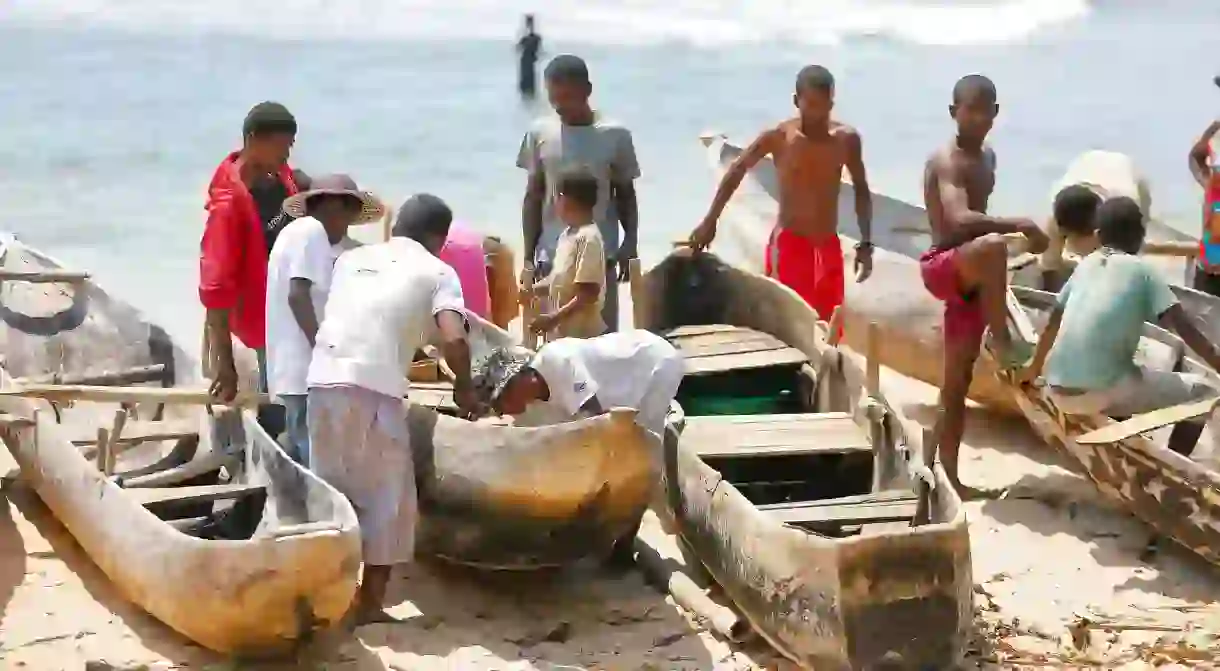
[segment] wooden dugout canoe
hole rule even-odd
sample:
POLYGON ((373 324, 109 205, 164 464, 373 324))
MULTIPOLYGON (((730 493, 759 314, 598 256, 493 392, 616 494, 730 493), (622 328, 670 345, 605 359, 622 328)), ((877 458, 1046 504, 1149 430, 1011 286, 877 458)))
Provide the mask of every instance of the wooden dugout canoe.
MULTIPOLYGON (((21 467, 21 475, 124 596, 193 641, 219 652, 258 656, 286 652, 315 629, 337 621, 347 609, 356 590, 361 546, 354 512, 344 496, 293 462, 259 426, 251 413, 233 409, 208 413, 201 405, 162 405, 181 399, 180 390, 151 387, 107 388, 106 396, 126 399, 129 410, 88 402, 52 408, 45 400, 0 394, 4 441, 21 467)), ((112 298, 81 274, 64 270, 60 264, 10 238, 6 240, 2 269, 8 278, 19 272, 42 273, 4 282, 1 311, 6 362, 29 379, 53 370, 58 381, 92 384, 181 383, 192 379, 195 367, 161 329, 148 323, 134 309, 112 298)), ((25 386, 0 369, 5 388, 25 386)))
MULTIPOLYGON (((1098 443, 1082 437, 1101 428, 1114 425, 1115 421, 1102 415, 1068 415, 1060 411, 1042 386, 1008 384, 1010 393, 1041 437, 1078 467, 1105 496, 1153 528, 1161 536, 1169 538, 1213 564, 1220 565, 1220 474, 1214 466, 1178 454, 1165 447, 1169 429, 1165 421, 1154 421, 1167 411, 1156 411, 1140 417, 1152 420, 1147 426, 1164 428, 1156 432, 1118 431, 1113 441, 1098 443)), ((1166 371, 1184 371, 1204 375, 1220 388, 1220 375, 1185 354, 1186 346, 1178 336, 1148 323, 1136 358, 1143 366, 1166 371)), ((1055 294, 1014 286, 1015 302, 1010 302, 1010 316, 1017 336, 1034 343, 1055 301, 1055 294)), ((1216 420, 1212 417, 1197 450, 1202 453, 1206 440, 1216 441, 1216 420)))
POLYGON ((648 504, 654 478, 653 455, 661 449, 656 438, 635 424, 635 411, 620 409, 597 417, 555 425, 529 428, 486 422, 471 422, 447 416, 425 405, 410 405, 408 415, 421 512, 419 551, 455 563, 491 570, 529 570, 569 565, 587 557, 606 556, 614 542, 631 530, 648 504))
POLYGON ((788 658, 805 668, 823 670, 867 668, 896 653, 905 668, 950 668, 963 656, 973 617, 969 535, 963 506, 938 464, 931 472, 930 523, 913 529, 915 472, 921 471, 923 431, 887 404, 879 390, 875 370, 867 375, 860 357, 848 349, 829 346, 826 327, 795 293, 772 280, 728 265, 709 253, 694 255, 683 249, 646 273, 633 291, 638 325, 669 336, 687 358, 688 373, 679 397, 687 413, 666 436, 664 476, 668 503, 685 542, 757 631, 788 658), (691 416, 697 386, 734 389, 780 387, 789 392, 794 414, 723 417, 691 416), (746 332, 745 339, 715 338, 735 331, 746 332))
MULTIPOLYGON (((847 278, 845 307, 845 341, 856 350, 863 348, 866 325, 877 322, 886 345, 881 354, 881 363, 900 373, 940 387, 943 381, 942 305, 924 289, 916 259, 931 245, 926 212, 922 207, 873 192, 874 271, 871 278, 860 285, 847 278)), ((751 171, 723 215, 715 248, 731 261, 756 272, 762 272, 765 249, 777 212, 778 187, 773 163, 766 158, 751 171)), ((1021 412, 996 376, 996 370, 989 357, 979 357, 969 397, 995 410, 1012 415, 1021 412)), ((1186 308, 1204 322, 1208 336, 1220 341, 1220 299, 1176 284, 1173 289, 1186 308)), ((854 192, 849 182, 843 183, 839 198, 839 220, 847 269, 854 265, 854 228, 854 192)), ((722 135, 706 134, 700 138, 707 148, 709 162, 719 176, 743 150, 722 135)), ((1028 263, 1014 273, 1013 284, 1042 288, 1042 278, 1035 265, 1028 263)), ((1149 241, 1182 241, 1190 238, 1162 224, 1153 221, 1149 230, 1149 241)), ((1185 270, 1181 259, 1161 257, 1153 261, 1167 277, 1181 278, 1185 270)))

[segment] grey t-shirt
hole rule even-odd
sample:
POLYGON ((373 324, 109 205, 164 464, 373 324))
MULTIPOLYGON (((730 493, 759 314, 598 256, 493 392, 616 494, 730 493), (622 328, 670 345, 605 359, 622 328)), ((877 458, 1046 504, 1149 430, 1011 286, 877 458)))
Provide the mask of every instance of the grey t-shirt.
POLYGON ((593 216, 603 238, 607 255, 616 252, 620 240, 617 214, 611 202, 611 183, 632 181, 641 175, 630 131, 618 123, 597 115, 591 126, 572 126, 563 124, 557 116, 552 115, 537 120, 523 138, 516 165, 530 172, 543 171, 547 190, 543 208, 543 230, 535 256, 536 263, 553 261, 557 242, 564 226, 555 213, 556 186, 558 178, 566 169, 584 168, 595 176, 599 184, 599 195, 593 216))

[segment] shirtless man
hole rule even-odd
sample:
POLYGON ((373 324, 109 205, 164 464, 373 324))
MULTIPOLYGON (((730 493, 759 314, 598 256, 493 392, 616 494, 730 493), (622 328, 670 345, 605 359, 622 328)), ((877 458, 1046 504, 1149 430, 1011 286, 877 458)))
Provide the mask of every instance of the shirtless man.
POLYGON ((958 472, 958 452, 964 427, 965 403, 985 330, 990 330, 991 346, 1003 367, 1010 368, 1026 363, 1012 340, 1007 327, 1007 248, 1003 234, 1022 233, 1029 239, 1029 252, 1037 254, 1048 248, 1048 237, 1031 219, 987 216, 986 209, 995 184, 995 152, 984 143, 998 112, 996 86, 983 75, 969 75, 956 82, 949 111, 957 126, 956 138, 927 159, 924 176, 925 201, 934 246, 920 258, 922 279, 929 292, 945 303, 944 330, 944 375, 937 428, 941 461, 949 479, 964 498, 979 493, 961 484, 958 472))
POLYGON ((780 184, 779 216, 766 251, 766 273, 799 293, 823 320, 828 320, 844 298, 844 262, 838 234, 838 203, 842 170, 846 166, 852 180, 861 241, 856 245, 855 268, 857 283, 866 280, 872 269, 871 219, 872 203, 862 156, 861 138, 856 129, 830 118, 834 100, 834 80, 832 74, 822 66, 810 65, 798 72, 793 100, 800 115, 760 134, 726 172, 702 223, 691 233, 690 242, 695 249, 704 249, 713 241, 721 213, 749 170, 767 155, 773 156, 780 184))

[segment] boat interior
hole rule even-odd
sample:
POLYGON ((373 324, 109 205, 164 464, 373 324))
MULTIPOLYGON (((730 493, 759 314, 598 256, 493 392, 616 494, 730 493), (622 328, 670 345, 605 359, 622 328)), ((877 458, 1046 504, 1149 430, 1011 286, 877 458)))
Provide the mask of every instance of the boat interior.
POLYGON ((916 509, 916 496, 908 481, 885 464, 901 457, 884 422, 874 427, 857 406, 862 390, 853 388, 839 370, 837 351, 827 345, 817 360, 776 336, 775 314, 765 308, 766 295, 751 295, 750 288, 736 283, 708 292, 708 285, 727 280, 722 263, 707 256, 671 257, 653 272, 661 273, 665 289, 654 303, 657 329, 686 357, 687 371, 677 397, 686 417, 681 439, 763 513, 779 522, 830 537, 844 537, 909 526, 916 509), (715 295, 723 300, 708 302, 697 297, 715 295))

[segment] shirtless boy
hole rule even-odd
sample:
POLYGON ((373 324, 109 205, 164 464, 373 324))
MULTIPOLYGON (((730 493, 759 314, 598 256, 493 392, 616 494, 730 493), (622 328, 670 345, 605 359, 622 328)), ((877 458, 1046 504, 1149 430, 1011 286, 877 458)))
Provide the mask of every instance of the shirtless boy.
POLYGON ((772 155, 780 182, 779 217, 766 251, 766 273, 797 292, 826 321, 844 300, 844 262, 838 234, 838 201, 843 167, 848 169, 855 195, 855 210, 862 240, 856 245, 855 271, 858 283, 864 281, 872 272, 871 220, 872 202, 862 156, 861 138, 856 129, 830 118, 834 100, 834 77, 822 66, 810 65, 798 72, 793 100, 800 115, 761 133, 725 173, 703 222, 691 233, 690 242, 695 249, 704 249, 713 242, 721 213, 749 170, 765 157, 772 155))
POLYGON ((956 138, 927 159, 924 176, 925 201, 934 246, 919 259, 923 281, 930 293, 945 303, 944 330, 944 371, 937 431, 942 464, 952 484, 964 497, 976 493, 960 483, 957 459, 964 426, 965 403, 985 330, 990 330, 991 345, 1002 366, 1010 368, 1024 363, 1007 329, 1007 249, 1003 233, 1022 233, 1029 239, 1029 252, 1039 254, 1049 245, 1047 235, 1030 219, 987 216, 986 209, 995 184, 996 153, 984 143, 998 112, 995 84, 982 75, 969 75, 956 82, 949 111, 957 126, 956 138))

